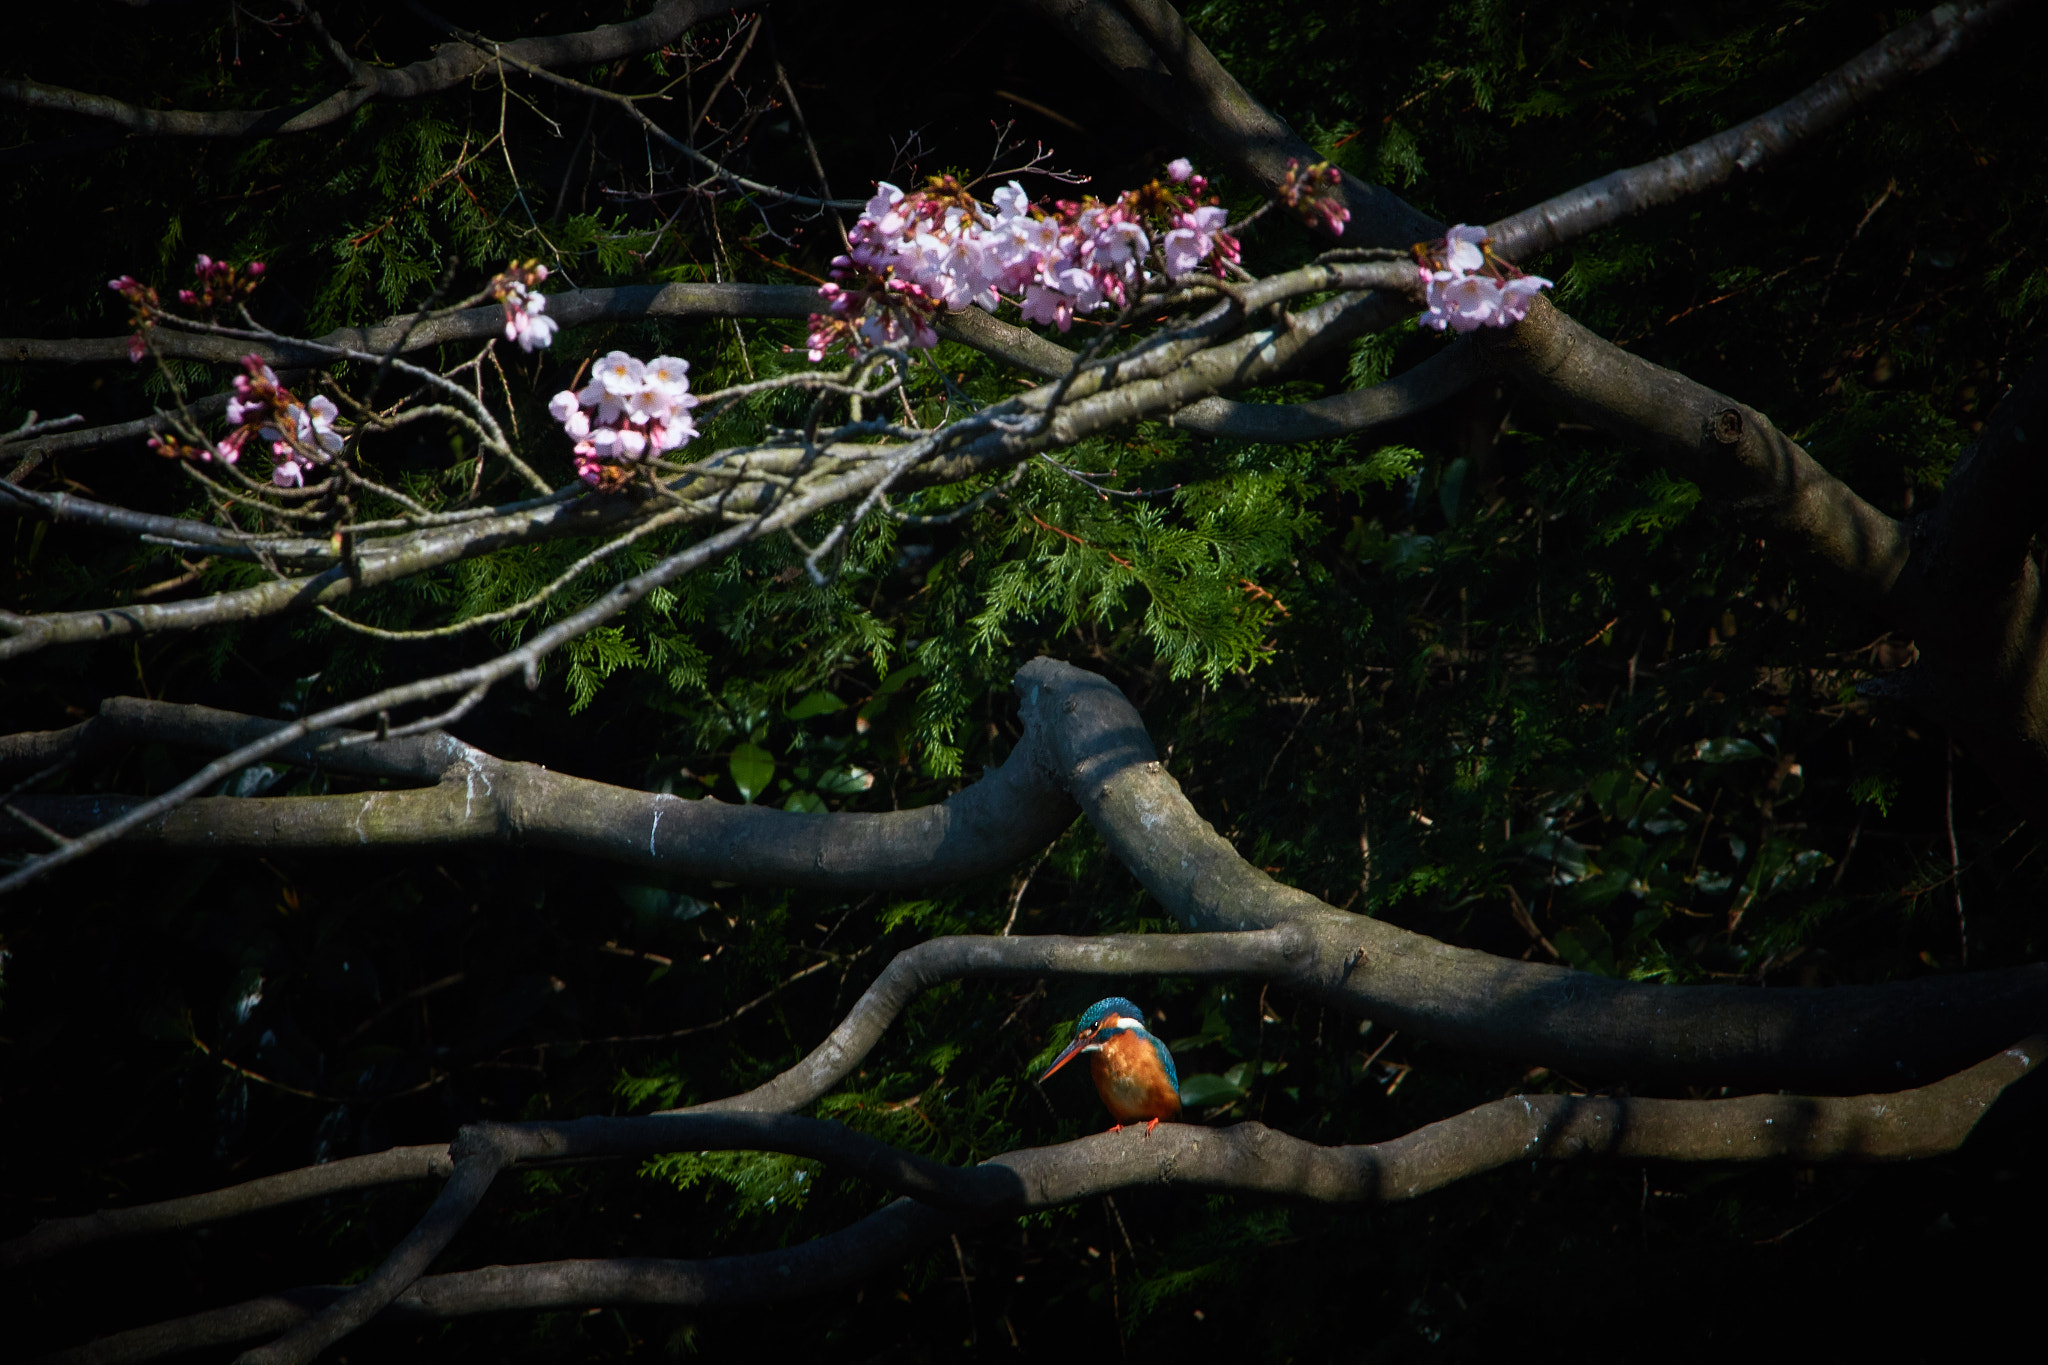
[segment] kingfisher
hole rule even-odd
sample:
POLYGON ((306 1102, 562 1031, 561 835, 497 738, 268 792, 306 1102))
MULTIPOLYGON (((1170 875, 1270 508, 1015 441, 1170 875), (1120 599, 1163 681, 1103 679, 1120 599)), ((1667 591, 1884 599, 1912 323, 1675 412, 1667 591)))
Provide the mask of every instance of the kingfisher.
POLYGON ((1074 1039, 1039 1080, 1041 1084, 1076 1055, 1088 1054, 1097 1092, 1115 1121, 1112 1132, 1139 1120, 1146 1120, 1148 1134, 1163 1120, 1176 1120, 1182 1109, 1175 1065, 1165 1044, 1145 1027, 1142 1010, 1128 998, 1112 997, 1092 1005, 1079 1019, 1074 1039))

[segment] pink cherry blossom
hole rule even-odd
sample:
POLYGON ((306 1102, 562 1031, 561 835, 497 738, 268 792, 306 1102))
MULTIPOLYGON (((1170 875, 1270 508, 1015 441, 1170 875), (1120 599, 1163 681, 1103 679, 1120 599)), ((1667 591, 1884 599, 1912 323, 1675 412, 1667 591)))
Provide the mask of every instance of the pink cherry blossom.
POLYGON ((1551 287, 1553 282, 1548 279, 1531 275, 1523 275, 1506 282, 1502 289, 1502 297, 1499 307, 1500 325, 1521 320, 1526 316, 1529 308, 1542 289, 1551 287))
POLYGON ((603 491, 616 491, 630 483, 630 466, 652 456, 681 448, 699 434, 688 412, 700 401, 689 392, 688 361, 674 356, 659 356, 644 362, 624 351, 612 351, 597 363, 589 383, 581 390, 557 392, 549 402, 548 411, 572 440, 578 478, 603 491))
POLYGON ((971 305, 993 311, 1005 301, 1018 301, 1027 320, 1068 328, 1077 314, 1126 305, 1154 281, 1161 261, 1168 278, 1237 259, 1237 243, 1221 230, 1228 217, 1220 207, 1199 204, 1205 183, 1184 157, 1167 168, 1176 191, 1158 181, 1109 201, 1087 200, 1034 207, 1015 181, 994 191, 992 205, 982 204, 950 177, 937 177, 913 192, 882 182, 848 235, 849 251, 831 262, 832 280, 820 289, 821 312, 812 314, 805 352, 815 362, 837 349, 857 350, 867 346, 930 347, 937 341, 933 320, 940 309, 957 311, 971 305))
POLYGON ((1541 290, 1552 286, 1551 280, 1526 274, 1487 255, 1483 245, 1487 239, 1485 228, 1461 224, 1452 227, 1440 244, 1417 248, 1423 260, 1420 269, 1427 309, 1421 321, 1434 329, 1468 333, 1482 326, 1506 327, 1522 319, 1541 290))
POLYGON ((1227 212, 1221 206, 1207 206, 1176 216, 1174 227, 1166 234, 1164 241, 1165 270, 1169 279, 1178 279, 1194 271, 1209 256, 1215 245, 1215 238, 1229 219, 1227 212))

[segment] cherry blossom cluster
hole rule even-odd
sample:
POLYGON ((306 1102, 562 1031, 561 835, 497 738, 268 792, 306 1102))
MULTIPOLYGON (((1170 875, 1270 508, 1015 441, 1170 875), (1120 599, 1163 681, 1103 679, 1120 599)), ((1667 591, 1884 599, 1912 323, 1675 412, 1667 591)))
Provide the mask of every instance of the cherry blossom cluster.
POLYGON ((304 487, 306 473, 330 462, 343 449, 344 437, 334 426, 339 410, 329 398, 319 394, 304 404, 279 383, 276 375, 259 355, 243 357, 244 372, 233 379, 234 393, 227 406, 228 434, 212 445, 193 445, 168 432, 151 437, 149 448, 167 457, 235 465, 252 437, 269 445, 273 463, 272 482, 279 487, 304 487))
POLYGON ((1351 214, 1342 199, 1342 172, 1328 162, 1317 162, 1303 169, 1297 159, 1289 159, 1285 176, 1277 192, 1277 199, 1313 224, 1318 223, 1334 236, 1341 236, 1351 214))
POLYGON ((557 320, 546 315, 546 297, 536 292, 538 285, 548 277, 549 270, 536 259, 512 263, 507 270, 494 277, 490 285, 492 297, 501 303, 505 312, 504 334, 507 341, 516 341, 527 353, 550 346, 558 325, 557 320))
POLYGON ((208 313, 218 308, 246 300, 261 282, 267 268, 262 261, 253 261, 243 268, 202 254, 196 257, 195 272, 198 288, 179 290, 179 302, 208 313))
MULTIPOLYGON (((200 254, 194 263, 197 288, 178 291, 179 302, 209 315, 216 309, 246 300, 262 280, 266 267, 260 260, 241 267, 200 254)), ((139 363, 147 353, 147 338, 163 308, 157 290, 126 274, 108 281, 109 289, 121 295, 131 305, 131 326, 135 329, 128 346, 130 360, 139 363)))
POLYGON ((563 390, 550 401, 549 411, 573 440, 577 475, 587 483, 609 492, 626 486, 634 464, 685 445, 698 434, 690 412, 700 401, 689 392, 688 361, 663 355, 644 362, 617 349, 598 361, 589 383, 580 390, 563 390))
POLYGON ((1173 281, 1205 268, 1219 275, 1238 259, 1239 245, 1225 230, 1227 211, 1201 201, 1207 183, 1184 158, 1171 164, 1168 177, 1104 202, 1092 198, 1035 206, 1014 180, 994 193, 994 204, 983 204, 951 177, 936 177, 909 194, 883 181, 849 235, 849 251, 832 262, 832 280, 820 289, 828 311, 812 315, 807 351, 814 362, 840 346, 853 351, 871 345, 929 348, 938 341, 932 323, 939 310, 958 311, 972 304, 991 311, 1008 299, 1019 303, 1025 320, 1069 329, 1076 314, 1122 306, 1160 274, 1173 281))
POLYGON ((1554 283, 1543 277, 1528 275, 1494 256, 1485 246, 1486 229, 1462 224, 1453 227, 1441 243, 1424 244, 1416 248, 1428 308, 1421 322, 1440 331, 1447 328, 1466 334, 1484 326, 1505 327, 1521 320, 1540 291, 1554 283))

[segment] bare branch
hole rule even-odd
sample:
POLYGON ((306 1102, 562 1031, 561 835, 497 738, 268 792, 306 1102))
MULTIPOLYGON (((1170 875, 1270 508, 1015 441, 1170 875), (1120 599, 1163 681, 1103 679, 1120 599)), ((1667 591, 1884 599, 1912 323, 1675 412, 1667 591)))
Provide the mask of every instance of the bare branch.
MULTIPOLYGON (((858 1067, 917 992, 961 978, 1075 976, 1249 976, 1282 979, 1299 965, 1307 939, 1292 927, 1245 934, 1110 936, 1099 938, 958 936, 931 940, 897 954, 827 1039, 797 1064, 749 1092, 663 1115, 510 1126, 518 1132, 495 1138, 517 1163, 707 1147, 738 1134, 753 1142, 766 1135, 805 1146, 759 1146, 755 1148, 848 1161, 846 1142, 869 1142, 835 1125, 806 1119, 780 1129, 761 1126, 753 1116, 783 1114, 814 1102, 858 1067), (727 1116, 752 1127, 716 1126, 727 1116)), ((0 1268, 36 1261, 95 1242, 217 1221, 324 1195, 419 1178, 446 1178, 453 1166, 446 1146, 410 1147, 291 1172, 204 1195, 50 1221, 0 1247, 0 1268)), ((887 1180, 925 1180, 924 1185, 891 1184, 891 1188, 960 1202, 930 1182, 930 1164, 887 1180)))
MULTIPOLYGON (((189 111, 145 109, 113 98, 20 80, 0 80, 0 98, 30 107, 78 114, 111 122, 137 137, 262 137, 310 131, 332 125, 373 99, 415 99, 459 85, 492 65, 491 59, 463 43, 437 47, 434 57, 397 69, 354 64, 349 85, 320 101, 260 110, 189 111)), ((596 65, 652 51, 671 42, 701 20, 751 4, 753 0, 661 0, 646 17, 569 34, 525 39, 502 45, 501 56, 539 67, 596 65)))
MULTIPOLYGON (((688 800, 580 779, 531 764, 506 762, 442 734, 366 744, 366 733, 326 729, 296 740, 272 756, 283 761, 335 771, 436 782, 431 788, 316 797, 200 798, 139 827, 127 841, 145 846, 284 851, 378 850, 398 845, 524 844, 715 879, 825 888, 907 888, 958 881, 1004 869, 1056 839, 1077 813, 1061 792, 1044 780, 1032 735, 1001 765, 936 807, 871 814, 822 815, 688 800)), ((240 748, 287 728, 287 723, 195 707, 111 697, 91 722, 62 734, 61 745, 152 740, 221 751, 240 748)), ((83 833, 142 804, 141 797, 20 797, 26 812, 67 832, 83 833)), ((59 739, 23 736, 21 766, 62 756, 59 739)))
POLYGON ((1490 246, 1506 258, 1529 258, 1625 217, 1714 188, 1740 173, 1753 172, 1786 156, 1847 117, 1859 105, 1940 64, 1974 44, 2000 18, 2021 8, 2017 0, 1965 0, 1943 5, 1891 34, 1785 103, 1743 123, 1658 160, 1609 174, 1489 226, 1490 246))
POLYGON ((0 508, 19 511, 29 508, 52 522, 88 525, 109 531, 170 542, 185 547, 202 547, 253 558, 252 546, 260 546, 264 554, 280 562, 332 562, 335 557, 330 542, 317 539, 259 539, 204 522, 140 512, 65 493, 44 493, 0 481, 0 508))
MULTIPOLYGON (((851 1285, 961 1227, 963 1214, 1015 1214, 1138 1186, 1176 1186, 1272 1194, 1328 1202, 1383 1204, 1408 1200, 1477 1174, 1526 1161, 1588 1158, 1731 1162, 1883 1162, 1918 1159, 1957 1149, 2000 1095, 2048 1054, 2048 1038, 2033 1036, 1962 1072, 1915 1090, 1837 1098, 1777 1095, 1699 1101, 1553 1095, 1511 1095, 1377 1145, 1321 1147, 1249 1122, 1218 1130, 1183 1123, 1105 1133, 1054 1147, 1020 1150, 967 1169, 940 1166, 819 1121, 784 1118, 743 1126, 726 1139, 735 1149, 786 1151, 838 1161, 885 1184, 920 1188, 920 1199, 904 1199, 838 1233, 776 1252, 692 1262, 643 1258, 500 1266, 423 1278, 393 1301, 388 1316, 399 1321, 627 1303, 709 1306, 778 1301, 851 1285)), ((301 1322, 340 1291, 311 1288, 105 1338, 61 1357, 76 1363, 149 1359, 178 1350, 243 1340, 301 1322)), ((556 1157, 715 1147, 693 1114, 665 1120, 597 1119, 563 1125, 495 1125, 490 1138, 556 1157)))
MULTIPOLYGON (((1177 427, 1207 435, 1272 443, 1314 440, 1371 429, 1427 409, 1453 397, 1492 369, 1492 362, 1468 339, 1459 341, 1409 371, 1372 388, 1294 404, 1252 404, 1216 397, 1203 399, 1175 412, 1169 420, 1177 427)), ((1055 379, 1071 370, 1076 355, 1030 331, 1000 321, 972 307, 959 314, 941 314, 939 332, 1041 377, 1055 379)))
POLYGON ((1378 385, 1295 404, 1251 404, 1218 397, 1207 399, 1179 411, 1171 420, 1175 426, 1209 435, 1277 444, 1321 439, 1368 430, 1429 409, 1456 396, 1492 370, 1494 362, 1471 338, 1460 339, 1413 368, 1378 385))
POLYGON ((381 1312, 399 1294, 416 1282, 435 1258, 464 1226, 509 1156, 490 1140, 488 1133, 465 1132, 451 1150, 455 1166, 427 1214, 371 1274, 345 1294, 273 1342, 239 1356, 237 1365, 301 1365, 381 1312))
POLYGON ((1754 530, 1818 567, 1839 590, 1868 607, 1882 604, 1902 570, 1909 550, 1906 528, 1865 501, 1774 428, 1766 417, 1677 373, 1631 355, 1584 328, 1541 299, 1521 324, 1489 333, 1481 343, 1497 357, 1505 370, 1533 391, 1638 446, 1724 504, 1754 530))
MULTIPOLYGON (((806 816, 628 793, 587 784, 548 789, 547 809, 590 807, 597 824, 570 847, 623 861, 691 869, 722 879, 806 886, 897 886, 891 863, 907 856, 917 877, 996 870, 1057 835, 1064 813, 1007 842, 992 835, 1019 811, 1047 809, 1045 784, 1068 792, 1103 835, 1111 850, 1185 927, 1206 932, 1288 927, 1311 936, 1306 958, 1273 973, 1315 999, 1454 1045, 1596 1075, 1626 1075, 1831 1089, 1910 1081, 1940 1073, 2022 1031, 2048 1011, 2048 966, 1812 991, 1639 984, 1456 948, 1366 917, 1344 913, 1251 867, 1195 812, 1157 761, 1139 715, 1106 679, 1042 658, 1017 675, 1026 738, 1003 766, 951 800, 941 816, 806 816), (973 821, 968 836, 952 840, 955 819, 973 821)), ((241 847, 275 839, 292 801, 314 801, 322 820, 361 817, 364 830, 420 801, 436 820, 456 824, 455 802, 491 797, 465 760, 440 793, 388 792, 341 798, 224 801, 207 809, 211 821, 237 817, 241 847)), ((21 798, 18 805, 64 830, 56 817, 65 798, 21 798)), ((215 782, 255 758, 208 768, 215 782)), ((184 842, 191 847, 208 836, 196 820, 184 842)), ((422 819, 413 836, 427 839, 436 826, 422 819)), ((798 1087, 814 1099, 824 1081, 798 1087)))
MULTIPOLYGON (((1414 271, 1394 264, 1316 264, 1248 286, 1243 295, 1255 308, 1326 290, 1379 290, 1370 294, 1348 293, 1274 325, 1221 340, 1239 321, 1236 305, 1219 305, 1195 322, 1098 361, 1087 369, 903 446, 830 445, 816 461, 797 443, 721 453, 698 466, 688 490, 708 516, 762 505, 789 492, 788 480, 747 483, 749 473, 806 470, 804 505, 814 509, 841 500, 818 490, 842 486, 851 502, 899 480, 905 489, 954 482, 1087 435, 1174 411, 1225 389, 1277 376, 1365 331, 1385 325, 1412 307, 1414 271), (1051 407, 1051 418, 1020 430, 1004 424, 1017 414, 1043 414, 1051 407)), ((314 574, 190 600, 1 619, 0 660, 53 645, 213 625, 333 604, 365 587, 373 587, 510 545, 616 529, 668 512, 665 504, 594 496, 563 507, 550 498, 519 504, 526 510, 356 544, 353 560, 314 574)), ((72 503, 79 516, 112 524, 127 513, 72 503)), ((793 516, 786 503, 773 516, 793 516)))
POLYGON ((1296 924, 1314 937, 1313 961, 1292 979, 1311 998, 1460 1048, 1536 1061, 1580 1075, 1650 1077, 1834 1090, 1909 1082, 1940 1074, 2031 1029, 2048 1013, 2048 964, 1966 975, 1942 975, 1881 986, 1794 990, 1641 984, 1454 947, 1367 917, 1342 912, 1250 866, 1193 808, 1158 760, 1136 710, 1108 680, 1043 657, 1024 666, 1016 680, 1026 723, 1045 727, 1057 762, 1053 775, 1081 807, 1113 853, 1185 928, 1233 931, 1296 924))

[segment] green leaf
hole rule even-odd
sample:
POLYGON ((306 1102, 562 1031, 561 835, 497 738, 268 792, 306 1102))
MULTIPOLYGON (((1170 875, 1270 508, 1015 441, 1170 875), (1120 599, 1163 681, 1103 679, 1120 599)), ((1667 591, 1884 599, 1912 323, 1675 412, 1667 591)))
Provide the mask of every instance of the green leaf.
POLYGON ((1248 1091, 1225 1076, 1203 1073, 1183 1078, 1181 1088, 1182 1104, 1187 1107, 1198 1108, 1237 1101, 1246 1097, 1248 1091))
POLYGON ((686 921, 696 918, 711 908, 707 903, 690 896, 660 886, 628 883, 615 885, 614 889, 618 897, 635 915, 644 919, 686 921))
POLYGON ((826 809, 825 803, 816 793, 800 789, 791 793, 783 804, 783 810, 805 813, 824 813, 826 809))
POLYGON ((735 747, 729 762, 729 771, 745 802, 752 803, 758 793, 764 790, 773 777, 775 769, 775 757, 767 751, 752 743, 741 743, 735 747))
POLYGON ((832 769, 819 779, 817 786, 820 791, 835 795, 852 795, 872 788, 875 780, 873 773, 866 769, 849 765, 832 769))
POLYGON ((1761 757, 1763 752, 1754 742, 1745 739, 1718 738, 1699 741, 1695 746, 1694 759, 1712 764, 1733 763, 1761 757))
POLYGON ((895 692, 925 672, 925 666, 921 663, 913 663, 890 673, 877 690, 877 695, 887 695, 895 692))
POLYGON ((800 720, 845 710, 848 704, 826 690, 815 690, 808 694, 787 711, 788 718, 800 720))

